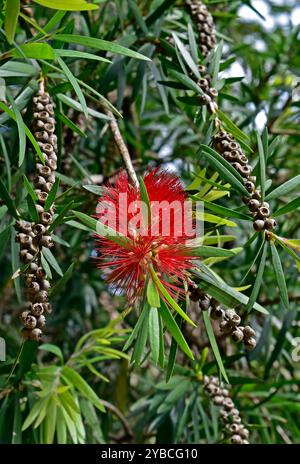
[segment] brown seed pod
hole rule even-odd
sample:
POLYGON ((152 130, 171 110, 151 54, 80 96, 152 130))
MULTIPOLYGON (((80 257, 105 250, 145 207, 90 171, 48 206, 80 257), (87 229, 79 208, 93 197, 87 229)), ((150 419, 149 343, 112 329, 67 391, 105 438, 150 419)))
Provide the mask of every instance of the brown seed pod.
POLYGON ((30 338, 31 340, 40 341, 42 337, 42 333, 41 329, 37 328, 35 328, 31 331, 30 338))
POLYGON ((44 307, 42 303, 33 303, 31 307, 31 312, 34 316, 38 317, 42 315, 44 311, 44 307))
POLYGON ((253 212, 257 211, 260 205, 259 201, 255 199, 251 199, 250 201, 249 199, 248 206, 250 211, 253 212))
POLYGON ((34 297, 35 301, 36 302, 40 302, 42 303, 47 302, 48 298, 48 292, 44 290, 39 291, 34 297))
POLYGON ((32 330, 33 329, 36 327, 37 322, 36 318, 32 315, 28 315, 24 323, 25 328, 32 330))
POLYGON ((256 340, 252 337, 249 338, 244 340, 246 341, 244 342, 247 349, 250 350, 254 349, 256 345, 256 340))
POLYGON ((259 231, 263 230, 265 223, 263 220, 259 219, 258 219, 253 222, 253 227, 255 231, 259 231))
POLYGON ((231 437, 231 442, 234 444, 242 444, 242 438, 239 436, 241 435, 235 434, 231 437))
POLYGON ((245 339, 252 338, 250 337, 255 337, 256 333, 253 328, 248 325, 244 327, 243 332, 245 339))
POLYGON ((233 341, 238 343, 239 342, 243 340, 244 336, 242 331, 238 328, 232 332, 231 336, 233 341))
POLYGON ((270 230, 274 229, 275 228, 277 224, 275 220, 271 218, 267 218, 264 223, 264 225, 265 229, 270 230))
POLYGON ((37 322, 37 326, 39 329, 43 329, 41 328, 45 327, 46 323, 46 319, 44 315, 42 315, 38 317, 37 322))

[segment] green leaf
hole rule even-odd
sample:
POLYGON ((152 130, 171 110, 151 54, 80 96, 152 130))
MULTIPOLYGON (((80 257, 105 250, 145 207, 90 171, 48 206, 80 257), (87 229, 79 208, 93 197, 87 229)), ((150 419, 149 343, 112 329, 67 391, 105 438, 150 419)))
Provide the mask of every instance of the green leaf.
MULTIPOLYGON (((246 306, 249 300, 247 296, 239 292, 225 283, 224 281, 201 262, 197 262, 198 268, 203 272, 196 271, 192 271, 196 276, 201 279, 201 288, 226 306, 229 307, 235 307, 241 304, 246 306)), ((254 309, 263 314, 269 314, 267 310, 256 302, 253 306, 254 309)))
POLYGON ((19 152, 18 167, 20 167, 23 163, 25 157, 26 145, 26 140, 25 127, 24 122, 18 107, 13 99, 9 95, 9 100, 12 106, 12 109, 15 115, 15 118, 18 130, 19 142, 19 152))
POLYGON ((4 201, 7 208, 10 213, 14 218, 18 219, 19 217, 19 215, 17 211, 13 201, 6 187, 0 178, 0 196, 4 201))
POLYGON ((101 196, 103 193, 103 187, 96 185, 89 184, 87 185, 82 185, 83 188, 88 191, 96 195, 97 195, 101 196))
POLYGON ((147 35, 148 33, 148 29, 143 17, 135 0, 128 0, 128 3, 129 7, 133 14, 139 26, 144 33, 145 34, 147 35))
POLYGON ((92 218, 85 214, 77 211, 72 211, 75 216, 84 224, 91 230, 101 236, 104 236, 108 239, 114 242, 126 247, 130 244, 131 240, 120 233, 115 231, 108 226, 104 225, 99 221, 93 218, 92 218))
POLYGON ((35 202, 29 194, 27 197, 27 201, 28 211, 31 218, 32 222, 37 223, 41 222, 40 221, 39 215, 36 209, 36 204, 35 202))
POLYGON ((160 298, 159 293, 155 284, 152 279, 149 279, 149 281, 147 287, 147 299, 150 306, 151 307, 159 308, 160 306, 160 298))
POLYGON ((77 126, 73 122, 72 120, 68 118, 65 114, 61 113, 57 113, 57 116, 58 118, 63 124, 64 125, 68 127, 74 132, 81 136, 82 137, 87 137, 85 133, 77 126))
POLYGON ((5 16, 4 27, 6 35, 7 40, 11 45, 13 42, 14 38, 18 20, 18 18, 20 11, 20 0, 7 0, 6 3, 5 16))
POLYGON ((88 118, 88 111, 85 98, 81 89, 75 77, 68 67, 61 58, 57 55, 56 54, 56 59, 64 72, 67 78, 71 84, 77 96, 83 110, 84 115, 88 118))
POLYGON ((249 193, 244 186, 242 177, 239 174, 224 158, 212 149, 204 145, 200 145, 200 149, 208 161, 219 174, 220 176, 228 182, 240 193, 246 196, 249 196, 249 193))
POLYGON ((146 305, 147 310, 146 308, 147 313, 140 330, 139 330, 138 334, 133 351, 131 359, 131 362, 136 366, 140 364, 142 360, 142 357, 144 353, 146 345, 148 333, 149 315, 149 311, 150 309, 148 305, 146 305))
POLYGON ((73 206, 74 204, 74 200, 71 200, 71 201, 65 204, 60 212, 57 217, 55 217, 54 221, 53 221, 48 230, 49 233, 56 229, 56 228, 59 225, 63 222, 66 215, 66 212, 70 210, 73 206))
POLYGON ((62 363, 63 361, 63 354, 61 350, 58 346, 51 344, 43 344, 39 346, 39 350, 45 351, 49 352, 53 354, 59 358, 62 363))
POLYGON ((223 46, 223 41, 221 40, 216 49, 213 55, 213 58, 211 63, 212 73, 212 77, 211 86, 215 88, 218 81, 218 77, 220 66, 220 61, 222 56, 223 46))
POLYGON ((147 218, 143 218, 145 225, 146 229, 151 223, 151 207, 149 198, 148 194, 147 189, 144 182, 142 177, 139 177, 139 181, 140 191, 141 201, 146 205, 147 209, 147 218))
MULTIPOLYGON (((35 139, 33 135, 27 126, 23 122, 25 132, 27 136, 32 144, 40 160, 43 165, 45 164, 45 161, 40 149, 40 148, 35 139)), ((16 120, 16 116, 13 111, 9 108, 4 103, 0 102, 0 109, 1 109, 7 113, 15 122, 16 120)))
POLYGON ((292 324, 295 319, 297 314, 297 309, 292 311, 288 311, 285 316, 283 322, 282 326, 276 338, 276 342, 273 350, 267 362, 265 369, 264 375, 264 379, 268 379, 270 371, 274 363, 280 354, 283 348, 286 338, 287 333, 292 324))
POLYGON ((210 246, 200 246, 196 248, 195 248, 190 251, 189 250, 189 255, 193 256, 206 257, 230 257, 235 256, 236 253, 234 251, 216 247, 210 246))
POLYGON ((191 23, 189 23, 188 26, 188 32, 189 46, 191 51, 192 57, 195 63, 198 63, 199 58, 198 55, 198 50, 194 32, 191 23))
POLYGON ((38 198, 36 193, 32 186, 32 185, 25 174, 23 174, 23 180, 24 186, 26 189, 28 193, 34 202, 37 201, 38 198))
POLYGON ((176 45, 185 61, 197 79, 200 79, 200 74, 197 66, 190 54, 182 42, 179 38, 175 33, 171 33, 176 45))
POLYGON ((52 37, 56 40, 68 43, 71 43, 106 51, 113 53, 122 55, 138 59, 147 61, 151 61, 149 58, 137 52, 128 49, 116 43, 111 42, 104 40, 96 38, 84 36, 69 34, 57 34, 52 37))
POLYGON ((72 263, 68 268, 61 279, 55 284, 51 290, 50 295, 51 293, 51 298, 60 293, 67 282, 71 277, 73 273, 74 267, 74 263, 72 263))
POLYGON ((50 265, 56 272, 58 275, 63 276, 63 273, 56 259, 52 253, 49 248, 43 247, 42 250, 42 252, 44 256, 50 265))
POLYGON ((289 307, 289 300, 288 295, 285 278, 280 258, 276 247, 274 243, 275 242, 270 242, 271 244, 271 251, 272 261, 273 267, 281 298, 283 303, 287 310, 289 307))
POLYGON ((262 140, 258 132, 257 133, 257 138, 258 150, 259 156, 260 180, 261 193, 262 201, 264 201, 265 194, 266 180, 266 155, 264 151, 262 140))
POLYGON ((181 331, 170 311, 166 304, 165 304, 162 300, 161 305, 159 312, 168 330, 174 339, 175 339, 179 346, 182 350, 190 359, 194 360, 194 357, 181 331))
POLYGON ((216 213, 226 217, 230 217, 239 219, 244 220, 251 220, 251 217, 245 214, 240 212, 233 209, 227 208, 218 204, 209 202, 204 200, 204 204, 206 208, 216 213))
POLYGON ((277 210, 272 214, 272 217, 278 217, 284 214, 286 214, 299 208, 300 206, 300 197, 297 198, 291 201, 277 210))
POLYGON ((59 179, 56 179, 49 193, 44 206, 45 211, 48 211, 54 202, 57 192, 59 185, 59 179))
POLYGON ((300 185, 300 175, 298 175, 293 178, 287 181, 275 189, 267 195, 265 199, 267 200, 276 199, 279 197, 284 196, 288 194, 300 185))
POLYGON ((96 394, 83 378, 73 369, 65 365, 62 369, 62 376, 66 379, 68 384, 73 388, 75 388, 96 407, 102 412, 105 412, 105 409, 101 401, 96 394))
POLYGON ((52 273, 50 267, 48 263, 43 255, 43 253, 41 253, 41 263, 42 267, 44 270, 47 276, 51 281, 52 278, 52 273))
POLYGON ((262 252, 258 269, 255 281, 249 298, 248 302, 246 306, 246 310, 250 312, 258 296, 260 288, 262 283, 263 275, 265 267, 267 252, 267 246, 268 242, 264 242, 262 252))
POLYGON ((11 55, 15 58, 23 58, 25 54, 25 56, 30 59, 35 59, 54 60, 55 56, 53 48, 47 43, 29 43, 22 45, 17 48, 13 49, 11 55))
POLYGON ((192 79, 185 75, 173 69, 169 69, 168 73, 169 73, 171 77, 175 78, 176 80, 180 82, 189 89, 194 91, 198 94, 203 95, 203 91, 202 90, 192 79))
POLYGON ((81 11, 94 10, 98 8, 97 5, 94 5, 90 3, 88 3, 84 0, 31 0, 34 2, 42 6, 53 9, 57 10, 70 11, 81 11))
MULTIPOLYGON (((178 344, 174 337, 173 339, 172 337, 171 345, 169 353, 167 368, 166 377, 166 382, 169 382, 173 374, 174 369, 175 365, 177 352, 178 344)), ((181 330, 181 326, 182 320, 179 315, 176 315, 175 320, 175 321, 178 325, 180 330, 181 330)))
POLYGON ((129 337, 123 348, 123 351, 125 351, 130 347, 137 336, 140 329, 141 328, 145 318, 148 313, 148 309, 147 305, 144 305, 143 309, 134 328, 129 337))
POLYGON ((63 49, 55 49, 55 54, 61 57, 73 58, 84 59, 97 60, 95 61, 110 63, 111 61, 106 58, 93 54, 85 52, 75 50, 63 49))
MULTIPOLYGON (((155 364, 157 364, 159 360, 160 342, 160 332, 159 315, 158 310, 155 306, 150 308, 149 317, 149 336, 151 351, 152 358, 155 364)), ((150 306, 152 305, 149 302, 150 306)))
POLYGON ((182 318, 195 327, 196 327, 196 325, 187 315, 180 307, 177 303, 171 296, 161 282, 155 271, 153 267, 151 265, 150 270, 150 271, 152 278, 158 289, 169 305, 179 314, 180 314, 182 318))
POLYGON ((215 336, 211 323, 209 315, 207 311, 203 311, 205 312, 202 312, 205 326, 209 341, 215 357, 217 363, 220 371, 223 377, 228 384, 230 382, 229 381, 225 370, 219 350, 216 340, 215 336))
POLYGON ((240 141, 247 142, 249 141, 249 137, 234 124, 222 111, 218 110, 217 113, 219 117, 224 124, 227 130, 232 133, 232 135, 238 139, 240 141))

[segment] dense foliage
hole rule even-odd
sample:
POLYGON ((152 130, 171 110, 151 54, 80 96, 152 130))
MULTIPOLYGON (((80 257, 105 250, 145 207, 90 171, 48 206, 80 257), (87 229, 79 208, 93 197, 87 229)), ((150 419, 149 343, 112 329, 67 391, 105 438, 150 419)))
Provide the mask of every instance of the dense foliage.
MULTIPOLYGON (((0 351, 0 443, 240 443, 300 443, 299 412, 299 276, 300 263, 299 208, 299 71, 300 67, 299 10, 295 1, 209 1, 205 2, 177 0, 93 0, 0 0, 0 255, 1 259, 0 348, 6 345, 6 361, 0 351), (107 283, 108 267, 98 268, 95 213, 105 185, 116 182, 124 167, 146 201, 162 186, 172 198, 169 175, 161 170, 160 187, 143 176, 149 168, 162 168, 178 175, 189 197, 205 206, 198 218, 204 221, 204 233, 193 254, 192 283, 174 264, 174 251, 166 256, 166 278, 150 263, 148 280, 134 287, 139 296, 107 283), (40 308, 31 304, 43 304, 49 298, 46 328, 40 308), (168 291, 172 275, 182 282, 180 290, 168 291), (25 329, 21 338, 20 312, 25 329), (39 235, 38 246, 30 243, 39 235), (24 233, 26 224, 30 224, 30 233, 24 233), (42 217, 43 229, 36 232, 42 217), (36 341, 44 330, 42 343, 36 341)), ((115 239, 109 250, 112 260, 124 245, 115 239)))

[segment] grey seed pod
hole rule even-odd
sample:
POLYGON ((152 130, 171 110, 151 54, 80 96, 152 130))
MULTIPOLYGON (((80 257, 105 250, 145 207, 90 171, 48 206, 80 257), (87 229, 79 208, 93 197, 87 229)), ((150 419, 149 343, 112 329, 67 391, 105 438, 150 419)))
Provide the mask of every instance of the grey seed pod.
POLYGON ((258 213, 257 216, 261 218, 266 218, 270 215, 270 211, 268 207, 265 207, 263 206, 258 209, 258 213))
POLYGON ((213 397, 213 401, 215 405, 219 406, 223 404, 224 400, 224 397, 221 395, 217 395, 213 397))
POLYGON ((210 305, 210 299, 208 298, 206 298, 199 301, 199 306, 202 311, 207 311, 209 309, 210 305))
POLYGON ((234 162, 233 164, 232 162, 232 165, 239 173, 242 167, 238 162, 234 162))
POLYGON ((29 267, 29 270, 34 273, 37 271, 38 267, 39 266, 35 263, 31 263, 29 267))
POLYGON ((43 189, 45 192, 49 193, 53 185, 53 183, 49 182, 48 182, 44 184, 43 189))
POLYGON ((210 315, 213 320, 218 320, 223 318, 224 316, 224 311, 219 305, 219 307, 211 309, 210 315))
POLYGON ((31 315, 28 315, 26 319, 24 324, 25 328, 32 330, 33 329, 36 327, 37 321, 35 317, 31 315))
POLYGON ((53 109, 53 105, 52 104, 48 104, 47 106, 46 104, 46 110, 52 117, 54 113, 53 109))
POLYGON ((238 433, 238 435, 241 427, 238 424, 234 423, 232 424, 228 424, 228 430, 233 434, 238 433))
POLYGON ((234 444, 242 444, 242 438, 239 436, 241 435, 235 434, 231 437, 231 442, 234 444))
POLYGON ((37 322, 37 326, 39 329, 43 329, 41 328, 45 327, 46 323, 46 319, 44 315, 42 315, 38 317, 37 322))
POLYGON ((231 414, 234 416, 239 416, 239 414, 240 414, 238 409, 237 408, 233 408, 231 411, 231 414))
POLYGON ((198 81, 198 85, 202 88, 208 88, 208 81, 204 78, 200 78, 198 81))
POLYGON ((44 307, 42 303, 33 303, 31 307, 31 312, 34 316, 38 317, 42 315, 44 311, 44 307))
POLYGON ((212 384, 209 384, 205 386, 205 389, 211 396, 217 394, 218 390, 218 387, 217 386, 212 384))
POLYGON ((17 230, 28 234, 32 229, 32 224, 29 222, 22 220, 18 220, 15 225, 17 230))
POLYGON ((239 342, 243 340, 244 336, 242 331, 238 328, 232 332, 231 336, 233 341, 235 342, 239 342))
POLYGON ((245 445, 251 444, 248 442, 250 441, 245 440, 242 440, 242 444, 245 445))
POLYGON ((54 149, 52 145, 49 143, 45 143, 47 144, 43 144, 42 148, 44 152, 48 155, 52 155, 53 152, 54 154, 54 149))
POLYGON ((44 207, 42 205, 38 204, 36 204, 35 207, 38 214, 40 214, 44 212, 44 207))
POLYGON ((222 321, 219 326, 220 331, 223 333, 230 333, 233 329, 231 324, 227 321, 222 321))
POLYGON ((25 325, 26 320, 29 315, 30 315, 30 311, 23 311, 20 315, 20 319, 23 325, 25 325))
POLYGON ((259 231, 263 230, 265 223, 263 220, 259 219, 258 219, 254 221, 253 226, 253 227, 255 231, 259 231))
POLYGON ((37 194, 38 198, 38 201, 42 204, 44 204, 47 199, 48 195, 48 193, 43 191, 41 191, 41 192, 37 194))
POLYGON ((247 165, 243 166, 242 165, 239 169, 239 171, 242 176, 247 178, 251 172, 252 170, 251 166, 247 165))
POLYGON ((49 303, 45 303, 44 306, 44 308, 47 313, 47 314, 51 314, 52 312, 52 305, 49 303))
POLYGON ((255 190, 252 194, 251 196, 254 200, 255 199, 261 200, 261 194, 259 190, 255 190))
POLYGON ((38 173, 45 178, 48 178, 52 173, 51 169, 47 166, 42 166, 39 170, 38 168, 38 173))
POLYGON ((37 271, 36 272, 36 278, 39 279, 43 279, 45 276, 45 272, 43 268, 42 267, 38 267, 37 271))
POLYGON ((42 237, 40 241, 40 245, 45 247, 50 248, 54 245, 53 241, 50 235, 46 235, 42 236, 42 237))
POLYGON ((43 187, 46 183, 46 179, 45 181, 44 177, 40 176, 39 176, 35 177, 35 178, 34 182, 37 187, 43 187))
POLYGON ((249 160, 248 159, 244 154, 240 154, 239 157, 239 162, 243 165, 247 165, 249 160))
POLYGON ((221 390, 220 388, 220 394, 221 394, 225 397, 229 397, 229 392, 226 388, 222 388, 221 390))
POLYGON ((251 199, 248 204, 249 209, 252 213, 253 212, 257 211, 260 205, 259 201, 255 199, 251 199))
POLYGON ((33 294, 39 292, 40 290, 40 284, 39 286, 38 282, 32 281, 28 286, 28 291, 33 294))
POLYGON ((55 160, 50 158, 51 159, 48 159, 46 163, 48 167, 52 170, 56 170, 57 168, 57 164, 55 160))
POLYGON ((48 292, 46 290, 42 290, 38 292, 35 296, 35 302, 39 302, 42 303, 47 302, 48 298, 48 292))
POLYGON ((209 384, 210 379, 209 376, 205 375, 204 374, 202 381, 203 379, 203 382, 204 386, 209 384))
POLYGON ((49 139, 49 135, 47 131, 42 131, 40 132, 35 132, 35 136, 36 140, 43 141, 48 141, 49 139))
POLYGON ((35 224, 33 228, 34 233, 37 235, 43 235, 46 231, 46 227, 42 224, 35 224))
POLYGON ((232 422, 236 424, 241 424, 241 419, 239 415, 232 415, 232 422))
POLYGON ((47 182, 48 182, 53 184, 55 181, 55 175, 56 174, 52 173, 48 176, 47 182))
POLYGON ((40 281, 40 283, 41 289, 45 290, 49 290, 50 288, 50 282, 48 280, 44 279, 40 281))
POLYGON ((256 345, 256 340, 252 337, 250 338, 245 340, 245 342, 244 342, 247 349, 250 350, 254 349, 256 345))
POLYGON ((245 339, 252 338, 250 337, 255 337, 256 333, 252 327, 248 325, 244 327, 243 332, 245 339))
POLYGON ((245 205, 248 205, 250 201, 250 198, 245 196, 244 197, 243 195, 242 200, 245 205))
POLYGON ((42 224, 47 225, 49 225, 51 223, 52 219, 52 215, 48 212, 42 212, 40 215, 40 219, 42 224))
POLYGON ((243 426, 240 428, 239 435, 244 439, 248 439, 249 435, 249 431, 244 427, 243 426))
POLYGON ((249 181, 246 181, 245 183, 245 187, 248 192, 253 192, 255 190, 255 186, 253 182, 249 181))
POLYGON ((229 320, 232 320, 236 314, 234 310, 232 309, 227 309, 225 312, 225 318, 229 320))
POLYGON ((229 398, 225 398, 224 401, 224 403, 223 404, 225 409, 227 410, 231 410, 234 406, 234 405, 233 401, 229 398))
POLYGON ((42 337, 42 333, 41 329, 37 328, 34 328, 31 332, 30 338, 31 340, 40 341, 42 337))
POLYGON ((44 128, 47 132, 51 134, 54 133, 55 129, 55 128, 54 124, 50 123, 46 123, 44 126, 44 128))
POLYGON ((19 254, 21 260, 25 263, 29 263, 33 260, 34 256, 30 253, 29 254, 28 250, 24 249, 25 250, 21 250, 19 254))
POLYGON ((264 223, 264 228, 268 230, 271 230, 275 228, 277 224, 275 220, 271 218, 267 218, 264 223))

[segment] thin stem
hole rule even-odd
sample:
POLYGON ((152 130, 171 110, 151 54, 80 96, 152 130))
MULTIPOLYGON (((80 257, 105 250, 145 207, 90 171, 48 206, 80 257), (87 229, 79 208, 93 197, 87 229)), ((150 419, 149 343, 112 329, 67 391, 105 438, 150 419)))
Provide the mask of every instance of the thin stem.
POLYGON ((110 119, 109 123, 115 142, 122 157, 128 174, 130 178, 134 185, 134 186, 138 187, 139 184, 138 179, 131 160, 130 154, 122 136, 118 125, 114 115, 109 109, 104 109, 105 112, 110 119))

